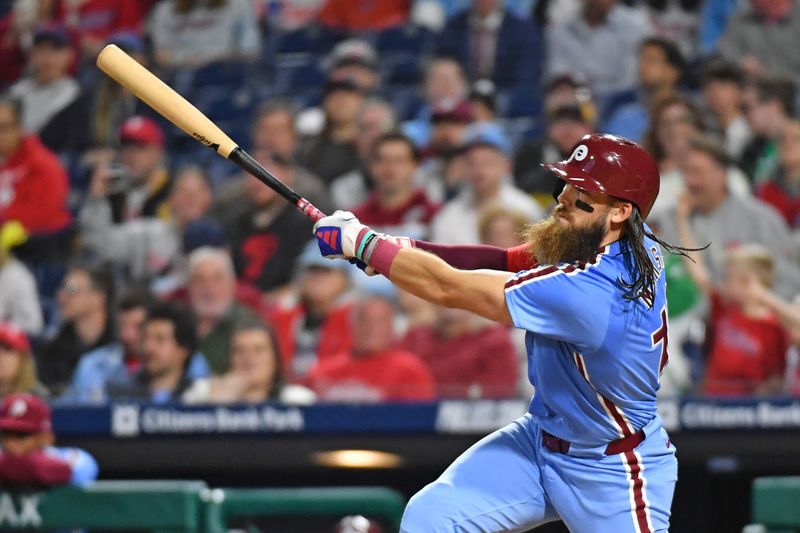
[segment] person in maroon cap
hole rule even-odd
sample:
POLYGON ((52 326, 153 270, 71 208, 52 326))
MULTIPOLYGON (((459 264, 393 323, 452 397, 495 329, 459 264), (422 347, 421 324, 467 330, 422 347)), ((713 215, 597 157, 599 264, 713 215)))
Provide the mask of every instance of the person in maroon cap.
POLYGON ((98 473, 98 466, 94 458, 85 451, 77 448, 55 448, 50 408, 43 400, 31 394, 18 393, 7 396, 0 407, 0 442, 2 449, 0 456, 0 486, 4 488, 15 487, 49 487, 63 485, 85 486, 96 480, 98 473))
POLYGON ((117 156, 118 163, 103 162, 96 167, 91 180, 88 202, 108 202, 113 212, 115 222, 141 217, 152 217, 166 219, 168 215, 166 204, 168 199, 171 181, 167 168, 164 136, 161 128, 153 119, 138 115, 125 120, 120 129, 120 140, 121 146, 117 156))
POLYGON ((0 322, 0 399, 14 393, 29 392, 42 395, 46 392, 37 379, 36 368, 31 352, 31 347, 27 335, 21 328, 10 322, 0 322))

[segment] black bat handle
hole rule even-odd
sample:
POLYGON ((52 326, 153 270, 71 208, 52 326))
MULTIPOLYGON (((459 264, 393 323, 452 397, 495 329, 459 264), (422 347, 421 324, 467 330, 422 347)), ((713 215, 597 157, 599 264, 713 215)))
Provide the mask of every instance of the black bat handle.
POLYGON ((310 218, 315 222, 322 218, 326 215, 319 210, 307 200, 303 198, 289 187, 280 181, 260 164, 253 157, 240 147, 237 147, 234 151, 229 154, 228 159, 232 161, 258 179, 263 183, 275 191, 288 201, 297 207, 297 209, 310 218))

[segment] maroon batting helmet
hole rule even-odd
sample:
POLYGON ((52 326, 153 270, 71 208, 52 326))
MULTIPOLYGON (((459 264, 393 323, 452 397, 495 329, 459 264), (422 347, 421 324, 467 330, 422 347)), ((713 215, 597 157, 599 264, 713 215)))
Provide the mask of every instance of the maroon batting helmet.
POLYGON ((643 219, 647 217, 659 192, 660 180, 658 167, 654 159, 639 145, 625 138, 607 134, 590 134, 585 136, 573 147, 570 157, 564 161, 542 165, 556 174, 564 181, 584 190, 603 193, 632 203, 637 206, 643 219))

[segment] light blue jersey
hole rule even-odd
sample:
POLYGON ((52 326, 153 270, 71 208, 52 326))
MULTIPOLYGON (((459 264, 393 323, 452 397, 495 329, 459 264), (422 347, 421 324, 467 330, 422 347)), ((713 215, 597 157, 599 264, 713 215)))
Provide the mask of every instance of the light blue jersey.
POLYGON ((644 241, 659 274, 654 295, 633 300, 625 298, 626 289, 621 283, 632 281, 630 253, 621 254, 621 247, 628 246, 618 241, 607 246, 589 263, 546 265, 516 274, 506 285, 506 301, 515 325, 527 331, 526 341, 529 363, 529 378, 536 390, 529 412, 537 417, 545 431, 572 442, 573 446, 585 448, 604 448, 609 442, 631 434, 646 426, 656 415, 656 396, 661 372, 667 360, 665 279, 659 247, 649 238, 644 241))

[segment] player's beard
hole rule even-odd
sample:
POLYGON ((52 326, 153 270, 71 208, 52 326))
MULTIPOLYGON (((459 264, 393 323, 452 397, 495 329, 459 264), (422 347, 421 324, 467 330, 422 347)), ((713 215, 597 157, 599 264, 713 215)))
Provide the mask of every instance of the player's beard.
POLYGON ((527 235, 527 241, 531 243, 532 253, 539 264, 573 263, 579 261, 589 261, 597 254, 606 232, 605 218, 602 218, 595 223, 587 227, 577 227, 562 224, 558 218, 559 211, 557 208, 550 216, 545 219, 530 225, 526 231, 527 235))

